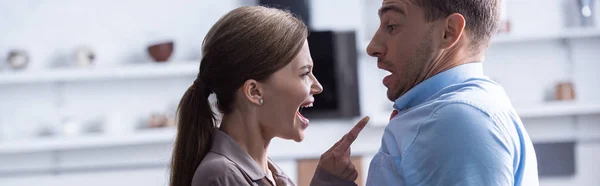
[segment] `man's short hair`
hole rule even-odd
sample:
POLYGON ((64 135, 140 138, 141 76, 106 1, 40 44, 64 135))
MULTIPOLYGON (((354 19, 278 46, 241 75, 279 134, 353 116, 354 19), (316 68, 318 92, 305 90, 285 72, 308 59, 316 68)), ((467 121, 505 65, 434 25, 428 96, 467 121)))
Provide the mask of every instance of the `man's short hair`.
POLYGON ((444 18, 454 13, 462 14, 466 21, 465 30, 468 30, 471 34, 471 38, 470 49, 475 50, 476 54, 486 49, 492 37, 497 31, 499 26, 500 12, 500 6, 501 0, 412 0, 414 4, 419 6, 424 9, 426 21, 432 21, 444 18))

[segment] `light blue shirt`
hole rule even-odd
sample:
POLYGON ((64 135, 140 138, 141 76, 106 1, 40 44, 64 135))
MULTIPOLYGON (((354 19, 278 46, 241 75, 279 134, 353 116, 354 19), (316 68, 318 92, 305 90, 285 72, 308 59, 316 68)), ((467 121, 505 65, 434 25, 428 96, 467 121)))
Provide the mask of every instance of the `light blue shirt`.
POLYGON ((469 63, 442 72, 420 83, 395 101, 394 108, 400 112, 391 119, 384 132, 380 149, 371 161, 366 185, 373 186, 403 185, 410 186, 435 186, 439 185, 450 186, 505 186, 512 185, 539 186, 536 155, 531 141, 520 119, 516 113, 502 87, 483 75, 482 63, 469 63))

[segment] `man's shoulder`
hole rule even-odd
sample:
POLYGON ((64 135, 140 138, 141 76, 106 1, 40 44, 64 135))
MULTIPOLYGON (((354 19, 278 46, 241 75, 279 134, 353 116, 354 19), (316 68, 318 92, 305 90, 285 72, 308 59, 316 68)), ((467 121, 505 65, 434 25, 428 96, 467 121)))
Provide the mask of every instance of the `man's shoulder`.
POLYGON ((496 130, 507 128, 510 124, 511 118, 498 120, 499 116, 514 116, 506 113, 514 113, 510 102, 501 87, 494 82, 484 79, 471 79, 464 82, 446 87, 433 96, 429 101, 408 110, 397 117, 393 118, 388 126, 388 130, 384 131, 384 138, 393 138, 394 140, 387 140, 386 143, 392 143, 400 147, 399 151, 404 151, 415 144, 415 141, 426 139, 435 140, 449 140, 444 138, 452 135, 439 135, 444 134, 461 135, 467 133, 497 133, 496 130))
POLYGON ((510 146, 507 136, 504 129, 503 124, 499 124, 493 117, 479 108, 470 104, 462 102, 454 102, 441 105, 432 113, 430 117, 419 124, 418 130, 418 134, 406 151, 416 153, 425 158, 431 155, 436 156, 430 153, 429 148, 446 149, 435 152, 443 153, 464 153, 464 151, 477 152, 480 150, 486 150, 486 148, 501 149, 493 152, 499 152, 505 149, 512 149, 510 148, 503 148, 510 146), (498 144, 493 146, 490 144, 498 144))
MULTIPOLYGON (((453 105, 454 108, 458 108, 463 111, 475 109, 480 111, 489 116, 493 116, 500 113, 511 112, 513 109, 510 100, 502 87, 498 84, 488 79, 480 78, 474 78, 458 84, 452 85, 441 90, 433 101, 433 105, 435 105, 435 111, 444 110, 449 110, 443 108, 449 105, 453 105)), ((461 113, 457 113, 467 116, 465 112, 461 113)))
MULTIPOLYGON (((517 117, 508 97, 500 85, 488 79, 471 79, 462 83, 449 86, 442 90, 428 105, 428 117, 421 120, 418 127, 419 135, 436 135, 440 133, 454 133, 458 134, 469 133, 494 133, 503 136, 510 136, 505 134, 512 125, 513 117, 517 117)), ((463 136, 466 138, 470 136, 463 136)))

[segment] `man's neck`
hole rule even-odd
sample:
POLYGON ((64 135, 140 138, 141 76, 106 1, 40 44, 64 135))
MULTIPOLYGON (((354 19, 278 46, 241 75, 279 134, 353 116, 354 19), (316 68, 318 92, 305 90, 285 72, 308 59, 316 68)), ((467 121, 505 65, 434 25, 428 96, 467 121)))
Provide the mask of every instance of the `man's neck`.
POLYGON ((422 72, 414 80, 411 85, 409 85, 407 89, 403 91, 397 99, 419 84, 428 79, 440 73, 453 68, 459 66, 463 64, 474 62, 481 62, 485 59, 483 53, 477 54, 474 55, 467 47, 461 47, 457 45, 453 47, 443 51, 429 62, 426 66, 422 68, 422 72))
POLYGON ((434 59, 425 70, 424 75, 424 80, 432 77, 440 73, 453 68, 459 66, 463 64, 474 62, 481 62, 484 60, 484 56, 482 52, 475 54, 466 47, 456 46, 443 51, 441 55, 434 59))
POLYGON ((266 152, 269 144, 272 138, 265 138, 259 126, 257 118, 250 114, 243 114, 239 111, 235 111, 230 114, 224 115, 220 129, 230 136, 234 141, 255 160, 262 169, 265 174, 268 173, 268 161, 266 152))

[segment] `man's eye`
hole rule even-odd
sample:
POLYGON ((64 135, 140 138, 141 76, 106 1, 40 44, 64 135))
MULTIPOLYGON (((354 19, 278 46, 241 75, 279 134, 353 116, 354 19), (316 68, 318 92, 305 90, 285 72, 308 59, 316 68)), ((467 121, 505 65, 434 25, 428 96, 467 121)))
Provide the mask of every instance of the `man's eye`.
POLYGON ((397 25, 389 25, 387 26, 388 32, 390 32, 394 31, 397 27, 397 25))

